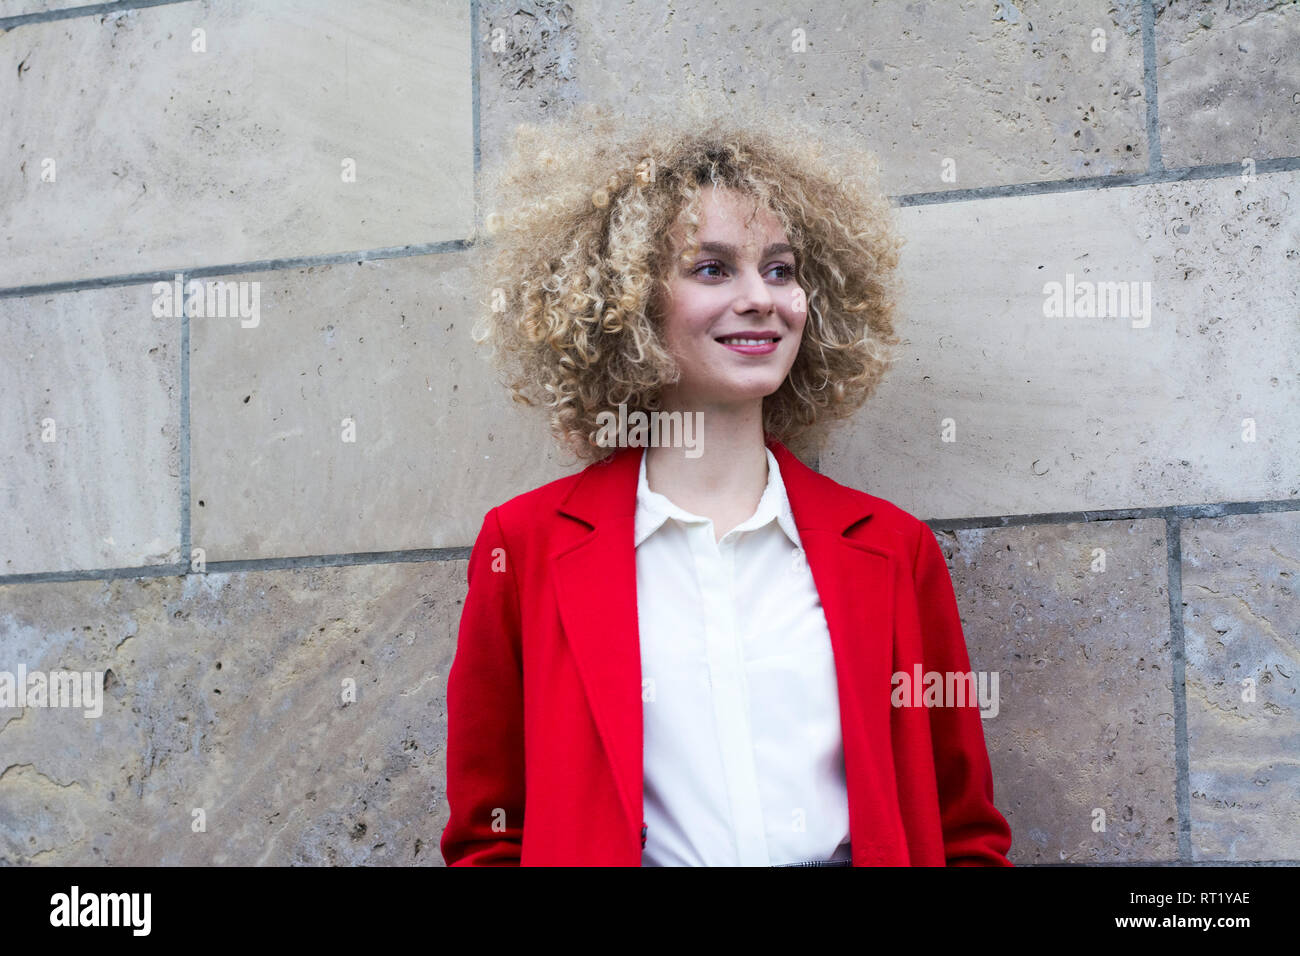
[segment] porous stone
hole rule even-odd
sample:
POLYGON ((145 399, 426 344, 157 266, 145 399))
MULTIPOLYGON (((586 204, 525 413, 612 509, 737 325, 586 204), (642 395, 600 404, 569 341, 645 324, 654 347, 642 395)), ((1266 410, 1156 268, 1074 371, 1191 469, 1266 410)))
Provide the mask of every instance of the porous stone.
POLYGON ((1187 663, 1186 668, 1192 851, 1195 859, 1237 862, 1300 859, 1300 629, 1300 603, 1295 592, 1300 575, 1300 511, 1195 518, 1182 523, 1182 585, 1187 663))
POLYGON ((442 865, 438 844, 445 821, 445 685, 465 590, 465 561, 445 561, 203 574, 147 579, 11 584, 0 587, 0 669, 101 671, 106 675, 103 714, 95 719, 61 707, 0 712, 0 864, 107 865, 442 865))
POLYGON ((983 721, 995 786, 995 802, 1013 828, 1010 858, 1015 864, 1106 863, 1177 859, 1172 665, 1164 521, 1147 519, 938 532, 950 568, 973 670, 999 673, 999 713, 983 721))
POLYGON ((1228 4, 1205 0, 1155 1, 1156 50, 1161 150, 1166 168, 1300 156, 1300 19, 1300 6, 1289 0, 1241 0, 1228 4))

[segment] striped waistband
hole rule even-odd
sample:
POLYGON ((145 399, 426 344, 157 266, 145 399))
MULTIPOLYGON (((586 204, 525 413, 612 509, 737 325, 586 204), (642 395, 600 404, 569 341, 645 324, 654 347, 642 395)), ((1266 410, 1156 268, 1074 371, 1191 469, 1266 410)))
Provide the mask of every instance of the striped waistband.
POLYGON ((801 864, 772 864, 772 866, 853 866, 853 860, 810 860, 801 864))

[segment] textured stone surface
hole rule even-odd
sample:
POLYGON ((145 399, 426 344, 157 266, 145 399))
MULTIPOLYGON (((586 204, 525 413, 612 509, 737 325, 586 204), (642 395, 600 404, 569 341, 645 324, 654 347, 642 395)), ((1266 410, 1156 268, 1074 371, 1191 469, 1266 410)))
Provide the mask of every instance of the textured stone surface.
POLYGON ((1300 157, 1300 23, 1300 6, 1290 0, 1242 0, 1229 4, 1208 0, 1156 1, 1156 49, 1161 148, 1166 167, 1239 162, 1244 158, 1300 157))
POLYGON ((437 846, 448 814, 444 791, 445 686, 464 594, 465 562, 432 562, 129 580, 6 585, 0 588, 0 670, 109 670, 102 717, 87 720, 79 711, 33 707, 0 711, 0 864, 189 865, 443 865, 437 846), (207 832, 192 832, 195 808, 204 809, 207 832), (343 681, 355 681, 355 702, 343 703, 343 681))
POLYGON ((225 281, 260 282, 260 323, 248 329, 236 318, 191 319, 192 541, 210 560, 463 546, 472 543, 488 508, 564 472, 542 416, 513 406, 471 337, 473 316, 467 290, 472 254, 448 253, 223 277, 225 281), (345 441, 344 419, 355 422, 355 442, 345 441))
POLYGON ((1296 407, 1300 405, 1300 217, 1296 213, 1300 171, 1265 175, 1246 185, 1235 178, 910 207, 899 211, 908 242, 903 252, 905 292, 897 325, 904 344, 879 393, 835 436, 819 464, 832 477, 893 501, 924 519, 1300 497, 1300 443, 1295 440, 1296 407), (1071 274, 1074 282, 1150 282, 1150 325, 1134 317, 1045 317, 1045 283, 1066 283, 1071 274), (943 442, 943 420, 953 419, 956 441, 943 442), (1246 419, 1254 422, 1255 442, 1243 440, 1246 419))
POLYGON ((1090 1, 1072 4, 953 1, 940 6, 891 0, 867 3, 846 0, 786 9, 746 0, 726 0, 682 9, 653 0, 634 0, 616 5, 573 4, 578 36, 573 72, 583 98, 608 103, 634 114, 650 102, 675 100, 694 84, 715 100, 738 93, 833 124, 848 124, 880 154, 884 186, 894 194, 1146 170, 1147 166, 1139 3, 1090 1), (955 161, 956 182, 941 179, 945 157, 955 161), (1093 30, 1105 30, 1105 52, 1093 52, 1093 30), (803 53, 793 49, 800 35, 807 40, 803 53))
POLYGON ((480 84, 480 131, 481 161, 486 168, 501 158, 518 123, 534 122, 554 111, 565 111, 581 99, 575 73, 579 38, 573 22, 571 4, 535 0, 481 0, 475 32, 480 84))
POLYGON ((75 7, 87 5, 81 0, 0 0, 0 18, 58 10, 64 10, 75 7))
POLYGON ((6 519, 0 523, 0 574, 145 566, 178 561, 180 538, 179 414, 179 327, 152 317, 149 286, 126 286, 76 292, 0 299, 0 409, 0 504, 6 519))
POLYGON ((469 5, 453 0, 421 5, 392 0, 323 4, 302 0, 206 0, 23 25, 0 36, 0 122, 11 149, 0 174, 7 226, 0 234, 0 287, 463 238, 470 226, 473 173, 469 5), (191 52, 192 30, 205 30, 207 53, 191 52), (344 161, 356 163, 356 182, 343 182, 344 161), (55 182, 41 181, 47 158, 55 161, 55 182))
POLYGON ((1192 845, 1196 860, 1300 860, 1300 604, 1295 593, 1300 576, 1300 514, 1294 511, 1191 520, 1184 524, 1182 589, 1184 606, 1192 845), (1243 700, 1247 679, 1253 680, 1254 701, 1243 700))
POLYGON ((995 802, 1013 828, 1013 864, 1160 861, 1176 859, 1173 691, 1164 521, 1148 519, 945 532, 936 534, 949 561, 973 671, 999 672, 999 713, 983 722, 995 783, 995 802), (1093 812, 1105 811, 1106 832, 1093 832, 1093 812), (1097 548, 1104 551, 1105 571, 1093 571, 1097 548))

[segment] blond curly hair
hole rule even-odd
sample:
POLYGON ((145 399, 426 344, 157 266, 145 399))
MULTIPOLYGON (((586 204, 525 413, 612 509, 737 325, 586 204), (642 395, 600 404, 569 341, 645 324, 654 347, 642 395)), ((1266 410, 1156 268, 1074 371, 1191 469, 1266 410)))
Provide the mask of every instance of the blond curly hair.
POLYGON ((795 279, 806 295, 808 316, 796 361, 779 389, 763 399, 763 430, 801 456, 819 453, 831 422, 849 416, 871 396, 893 358, 897 255, 901 246, 889 201, 879 188, 877 158, 850 137, 800 125, 775 111, 728 101, 726 113, 679 106, 629 118, 589 104, 547 123, 519 125, 505 159, 481 175, 478 211, 490 210, 470 238, 470 248, 485 254, 475 270, 480 313, 473 340, 491 345, 493 359, 516 403, 548 408, 552 435, 579 459, 599 460, 614 450, 597 442, 598 416, 625 404, 628 412, 659 410, 663 386, 679 381, 680 372, 661 335, 662 309, 672 263, 671 232, 679 222, 686 228, 686 255, 696 255, 701 193, 712 184, 736 189, 777 215, 795 252, 795 279))

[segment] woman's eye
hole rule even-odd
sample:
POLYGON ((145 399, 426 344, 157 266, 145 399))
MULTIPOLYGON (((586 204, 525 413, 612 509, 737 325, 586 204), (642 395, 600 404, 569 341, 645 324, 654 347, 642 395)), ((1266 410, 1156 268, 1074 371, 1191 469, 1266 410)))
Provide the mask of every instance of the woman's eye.
MULTIPOLYGON (((713 261, 700 264, 693 269, 691 274, 696 276, 705 275, 712 277, 721 277, 726 267, 720 262, 713 261), (718 270, 707 274, 705 270, 718 270)), ((776 263, 767 270, 769 277, 774 271, 777 272, 776 278, 780 280, 790 280, 795 278, 795 266, 785 263, 776 263)))

